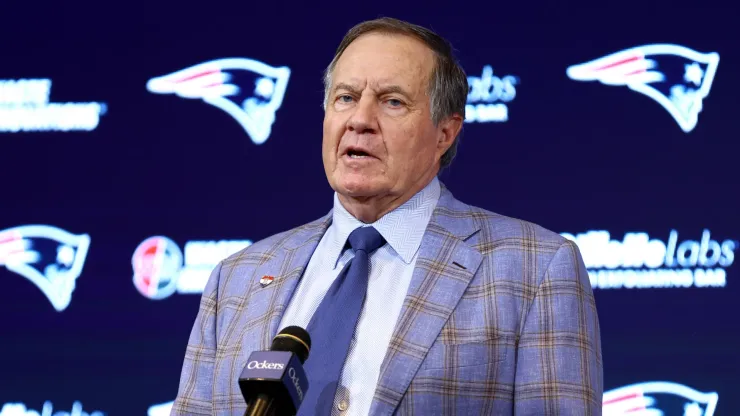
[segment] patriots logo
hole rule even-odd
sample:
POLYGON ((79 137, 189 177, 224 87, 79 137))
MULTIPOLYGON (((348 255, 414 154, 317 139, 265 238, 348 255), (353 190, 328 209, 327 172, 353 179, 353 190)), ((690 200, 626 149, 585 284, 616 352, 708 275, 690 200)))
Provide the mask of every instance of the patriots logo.
POLYGON ((155 405, 149 407, 147 414, 149 416, 169 416, 171 412, 172 408, 174 404, 174 401, 155 405))
POLYGON ((242 58, 226 58, 206 62, 186 68, 170 74, 150 79, 147 83, 147 91, 159 94, 175 94, 183 98, 199 99, 224 111, 233 117, 244 129, 255 144, 262 144, 269 138, 276 111, 280 108, 285 92, 290 74, 289 67, 273 67, 252 59, 242 58))
POLYGON ((603 416, 671 416, 675 415, 692 416, 713 416, 718 400, 717 392, 703 393, 681 384, 669 382, 646 382, 631 385, 604 392, 603 397, 603 416))
POLYGON ((680 126, 683 131, 687 133, 693 130, 697 123, 698 115, 702 110, 703 101, 708 95, 718 67, 719 57, 718 53, 701 53, 682 46, 671 44, 652 44, 620 51, 592 61, 568 67, 566 71, 569 78, 578 81, 599 81, 605 85, 624 86, 650 97, 666 109, 680 126))
POLYGON ((76 280, 81 273, 90 243, 90 236, 85 234, 75 235, 55 227, 44 225, 26 225, 0 231, 0 265, 30 280, 43 292, 56 310, 60 312, 67 308, 70 303, 76 280))

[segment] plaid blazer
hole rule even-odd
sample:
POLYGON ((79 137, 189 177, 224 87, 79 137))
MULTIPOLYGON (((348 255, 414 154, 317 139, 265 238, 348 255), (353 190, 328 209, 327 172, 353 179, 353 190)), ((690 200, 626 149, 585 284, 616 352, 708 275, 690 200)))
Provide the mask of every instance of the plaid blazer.
MULTIPOLYGON (((576 244, 535 224, 499 215, 461 203, 445 187, 424 235, 413 276, 380 373, 371 408, 370 415, 601 415, 603 381, 599 323, 590 281, 576 244)), ((171 415, 243 415, 246 408, 237 381, 251 351, 269 349, 283 314, 311 256, 331 221, 331 212, 323 218, 256 243, 222 261, 213 272, 205 289, 186 351, 177 395, 171 415), (258 281, 264 275, 275 276, 272 284, 262 288, 258 281)))

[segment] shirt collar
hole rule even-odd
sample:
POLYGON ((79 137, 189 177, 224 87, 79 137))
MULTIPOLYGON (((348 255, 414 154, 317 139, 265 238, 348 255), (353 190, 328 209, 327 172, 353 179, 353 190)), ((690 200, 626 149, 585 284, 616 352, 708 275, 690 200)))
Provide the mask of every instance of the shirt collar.
POLYGON ((334 228, 334 237, 330 243, 328 255, 336 267, 350 233, 361 226, 373 226, 406 264, 410 264, 420 245, 430 219, 439 199, 441 189, 436 175, 428 185, 403 204, 371 224, 365 224, 354 217, 343 207, 335 191, 332 227, 334 228))

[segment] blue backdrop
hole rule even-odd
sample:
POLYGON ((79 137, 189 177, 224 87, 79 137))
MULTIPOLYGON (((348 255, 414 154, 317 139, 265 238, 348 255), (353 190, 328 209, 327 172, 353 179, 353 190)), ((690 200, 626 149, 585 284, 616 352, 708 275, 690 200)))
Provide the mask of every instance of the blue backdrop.
POLYGON ((321 167, 322 72, 346 30, 362 20, 389 15, 430 27, 452 41, 472 84, 459 156, 441 178, 458 199, 496 212, 532 221, 576 240, 591 273, 602 329, 605 383, 605 414, 616 415, 633 408, 661 409, 665 415, 731 414, 739 410, 740 320, 734 308, 740 289, 740 266, 733 263, 740 246, 737 104, 740 53, 732 10, 694 4, 690 7, 666 0, 659 4, 592 6, 497 2, 445 5, 323 3, 319 6, 248 2, 195 4, 68 2, 3 2, 0 11, 0 263, 0 413, 4 415, 167 415, 167 404, 174 399, 187 340, 208 272, 223 258, 259 239, 318 218, 331 208, 332 196, 321 167))

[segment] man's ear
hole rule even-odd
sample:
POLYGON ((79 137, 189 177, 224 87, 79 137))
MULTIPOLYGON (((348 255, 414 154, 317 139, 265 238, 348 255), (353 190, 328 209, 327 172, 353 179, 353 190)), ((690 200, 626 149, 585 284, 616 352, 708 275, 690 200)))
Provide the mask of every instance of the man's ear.
POLYGON ((459 114, 456 113, 439 122, 438 128, 439 129, 438 138, 437 149, 440 157, 450 148, 461 131, 463 123, 463 117, 459 114))

